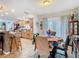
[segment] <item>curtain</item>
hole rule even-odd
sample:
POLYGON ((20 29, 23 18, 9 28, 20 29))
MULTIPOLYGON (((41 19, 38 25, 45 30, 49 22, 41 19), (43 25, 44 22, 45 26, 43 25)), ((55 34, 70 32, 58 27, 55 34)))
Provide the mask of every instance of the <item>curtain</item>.
POLYGON ((56 17, 48 18, 46 24, 47 24, 45 28, 48 30, 48 29, 52 30, 56 32, 56 36, 58 37, 62 37, 62 38, 66 39, 68 30, 68 18, 65 16, 61 17, 56 17))
POLYGON ((68 17, 67 16, 63 16, 62 18, 61 16, 61 20, 60 23, 61 21, 61 26, 60 31, 61 29, 61 33, 60 37, 63 37, 65 40, 68 34, 68 17))

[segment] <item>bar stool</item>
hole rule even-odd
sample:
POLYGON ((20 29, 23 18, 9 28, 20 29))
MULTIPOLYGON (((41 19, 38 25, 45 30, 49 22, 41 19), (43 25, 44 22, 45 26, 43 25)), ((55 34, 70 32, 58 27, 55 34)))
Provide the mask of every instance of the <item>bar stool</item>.
POLYGON ((20 40, 21 36, 20 33, 16 33, 15 36, 18 43, 18 50, 20 47, 22 51, 21 39, 20 40))
POLYGON ((4 33, 2 32, 0 32, 0 40, 2 52, 3 55, 4 45, 4 33))
POLYGON ((17 43, 16 39, 14 35, 10 34, 10 43, 11 41, 10 46, 10 53, 12 52, 13 44, 13 40, 17 49, 18 49, 17 43))

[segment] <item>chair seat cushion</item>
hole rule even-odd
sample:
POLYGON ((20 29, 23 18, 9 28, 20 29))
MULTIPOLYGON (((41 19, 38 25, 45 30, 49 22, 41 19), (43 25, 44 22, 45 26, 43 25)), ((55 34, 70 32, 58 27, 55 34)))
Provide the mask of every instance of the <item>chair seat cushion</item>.
POLYGON ((56 53, 55 58, 65 58, 65 56, 63 55, 57 54, 56 53))
POLYGON ((63 50, 57 49, 57 54, 65 55, 65 51, 63 50))
POLYGON ((57 49, 55 56, 55 58, 65 58, 65 52, 66 51, 62 50, 57 49))

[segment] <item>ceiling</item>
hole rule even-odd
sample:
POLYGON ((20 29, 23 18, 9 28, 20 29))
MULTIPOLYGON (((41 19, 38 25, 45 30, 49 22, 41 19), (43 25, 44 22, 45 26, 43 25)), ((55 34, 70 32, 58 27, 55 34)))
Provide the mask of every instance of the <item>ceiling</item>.
MULTIPOLYGON (((40 0, 0 0, 0 4, 4 4, 7 5, 8 8, 8 10, 6 10, 9 13, 8 16, 11 16, 12 17, 22 16, 25 15, 25 13, 27 14, 37 14, 37 15, 42 15, 43 14, 57 13, 57 12, 61 12, 61 11, 68 10, 68 9, 71 9, 79 6, 79 0, 54 0, 53 3, 49 6, 48 7, 42 7, 42 6, 41 7, 39 2, 40 2, 40 0), (12 13, 10 12, 10 9, 15 9, 15 13, 12 13), (24 13, 24 12, 26 12, 24 13)), ((3 14, 1 13, 1 14, 3 14)))

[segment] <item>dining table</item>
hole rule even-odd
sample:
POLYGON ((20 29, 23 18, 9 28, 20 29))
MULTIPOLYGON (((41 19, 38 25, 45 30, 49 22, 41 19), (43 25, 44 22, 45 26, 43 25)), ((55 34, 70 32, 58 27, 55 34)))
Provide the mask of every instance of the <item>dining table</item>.
POLYGON ((48 38, 50 37, 47 37, 48 42, 53 44, 53 46, 57 45, 63 42, 65 40, 63 38, 55 36, 51 36, 53 37, 48 38))
POLYGON ((51 57, 55 58, 56 53, 58 45, 62 42, 64 41, 64 39, 60 37, 55 36, 49 37, 47 39, 49 43, 49 46, 51 42, 51 48, 53 46, 52 50, 53 56, 51 57))
POLYGON ((53 42, 63 42, 63 38, 55 36, 51 36, 53 37, 48 37, 48 41, 53 42))

